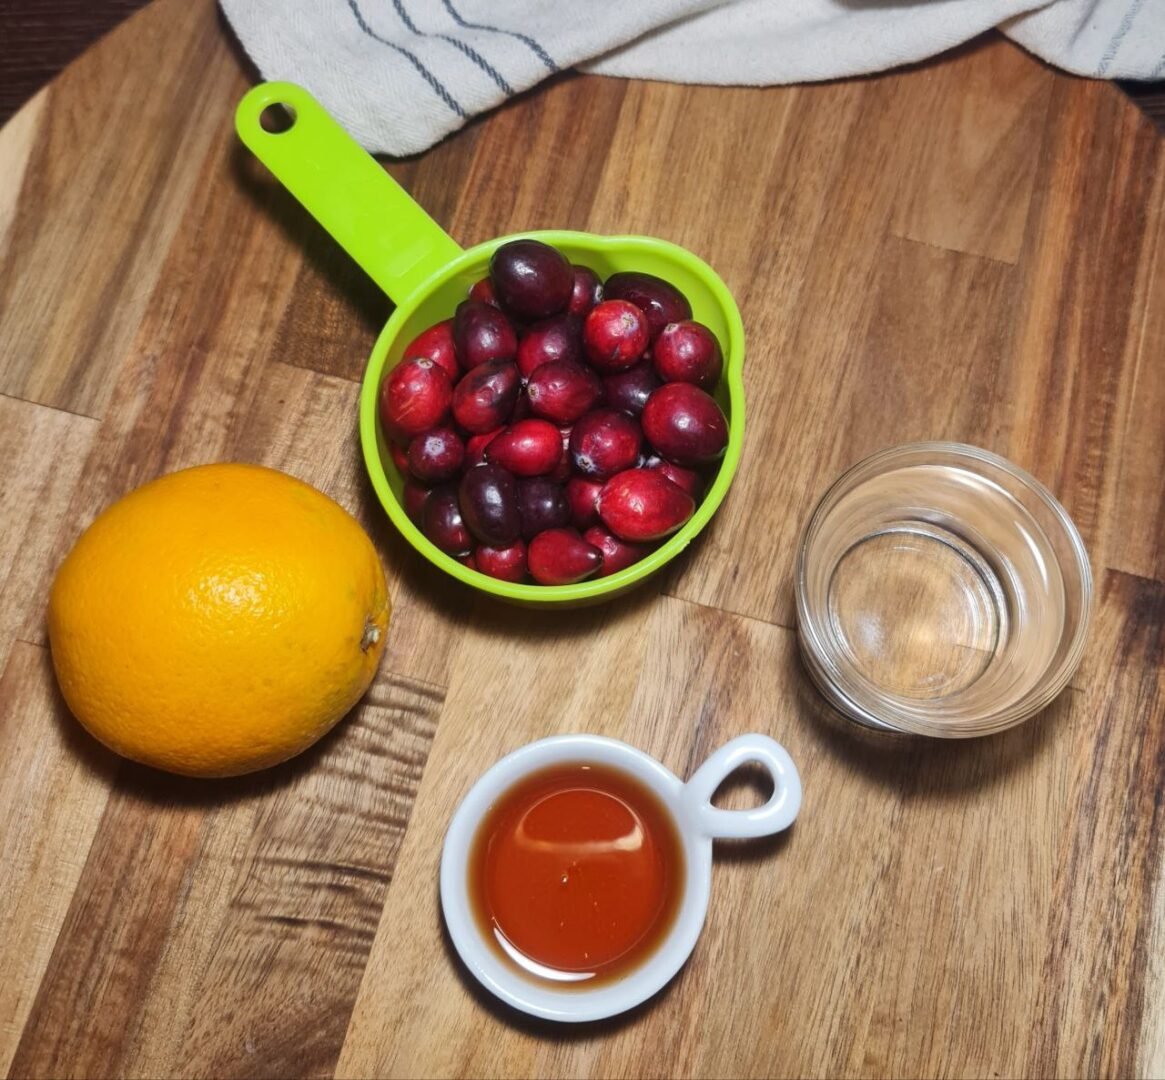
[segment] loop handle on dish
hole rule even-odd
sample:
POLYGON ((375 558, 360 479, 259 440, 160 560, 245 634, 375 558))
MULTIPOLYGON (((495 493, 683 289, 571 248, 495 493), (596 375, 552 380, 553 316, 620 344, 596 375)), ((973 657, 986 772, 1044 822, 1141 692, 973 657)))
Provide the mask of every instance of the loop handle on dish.
POLYGON ((706 835, 713 838, 752 838, 770 835, 786 829, 796 819, 801 803, 801 786, 798 773, 788 753, 776 742, 767 736, 756 733, 743 735, 730 741, 710 756, 683 787, 681 798, 697 827, 706 835), (749 763, 758 763, 770 774, 773 784, 773 794, 764 805, 747 810, 726 810, 712 806, 711 798, 724 779, 741 766, 749 763))
POLYGON ((352 139, 304 88, 289 82, 265 82, 253 88, 241 100, 236 111, 236 129, 242 141, 397 305, 408 299, 427 278, 462 254, 462 249, 360 145, 352 139))

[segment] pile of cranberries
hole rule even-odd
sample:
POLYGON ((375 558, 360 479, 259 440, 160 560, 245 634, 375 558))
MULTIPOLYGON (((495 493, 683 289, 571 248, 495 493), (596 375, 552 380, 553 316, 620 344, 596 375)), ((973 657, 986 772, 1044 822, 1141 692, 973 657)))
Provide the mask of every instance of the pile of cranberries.
POLYGON ((690 518, 704 486, 705 471, 722 457, 728 438, 726 418, 710 394, 721 376, 721 346, 708 328, 692 320, 690 302, 670 283, 646 273, 620 272, 602 282, 590 268, 572 265, 557 249, 529 238, 503 244, 492 256, 488 276, 477 282, 452 317, 418 334, 381 386, 380 419, 405 482, 402 502, 407 513, 438 548, 484 574, 507 581, 560 585, 615 573, 637 561, 690 518))

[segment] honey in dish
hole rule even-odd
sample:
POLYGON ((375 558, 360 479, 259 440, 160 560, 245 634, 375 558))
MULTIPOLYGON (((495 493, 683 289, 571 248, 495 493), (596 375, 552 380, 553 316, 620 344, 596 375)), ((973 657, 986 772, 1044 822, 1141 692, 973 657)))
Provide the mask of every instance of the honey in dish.
POLYGON ((551 766, 527 776, 503 793, 486 815, 474 839, 469 868, 470 895, 480 930, 507 959, 533 977, 583 989, 620 977, 642 963, 665 938, 674 920, 683 891, 684 867, 682 846, 672 817, 654 793, 627 773, 602 764, 570 763, 551 766))

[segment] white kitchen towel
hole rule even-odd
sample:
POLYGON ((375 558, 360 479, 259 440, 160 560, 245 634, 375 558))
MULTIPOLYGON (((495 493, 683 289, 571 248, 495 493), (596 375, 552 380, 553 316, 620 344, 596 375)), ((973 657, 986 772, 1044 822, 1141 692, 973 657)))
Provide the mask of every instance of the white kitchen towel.
POLYGON ((220 0, 230 23, 263 76, 304 84, 367 150, 399 156, 422 151, 475 116, 559 71, 575 68, 611 76, 721 85, 774 85, 866 74, 925 59, 995 27, 1047 62, 1076 74, 1102 78, 1165 79, 1165 0, 291 0, 220 0))

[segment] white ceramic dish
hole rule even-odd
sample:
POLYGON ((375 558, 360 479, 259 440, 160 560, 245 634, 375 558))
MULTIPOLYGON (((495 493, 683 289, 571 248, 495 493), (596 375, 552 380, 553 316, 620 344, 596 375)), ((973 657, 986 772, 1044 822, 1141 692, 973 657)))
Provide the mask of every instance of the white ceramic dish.
POLYGON ((802 798, 798 773, 786 750, 767 736, 752 733, 735 738, 710 756, 686 784, 652 757, 623 742, 598 736, 579 734, 552 737, 526 745, 497 762, 474 785, 456 811, 447 832, 441 862, 440 889, 443 912, 453 944, 469 970, 492 993, 518 1010, 547 1019, 566 1022, 592 1021, 619 1014, 647 1000, 671 980, 692 952, 705 920, 710 895, 713 839, 763 837, 784 830, 796 819, 802 798), (620 979, 589 988, 561 989, 522 971, 504 960, 479 927, 471 907, 468 868, 475 835, 488 810, 505 791, 534 771, 569 761, 599 764, 624 770, 653 792, 671 815, 682 844, 685 878, 679 909, 669 933, 650 956, 620 979), (755 761, 771 774, 774 791, 767 803, 749 810, 731 811, 714 807, 709 800, 724 779, 738 767, 755 761))

